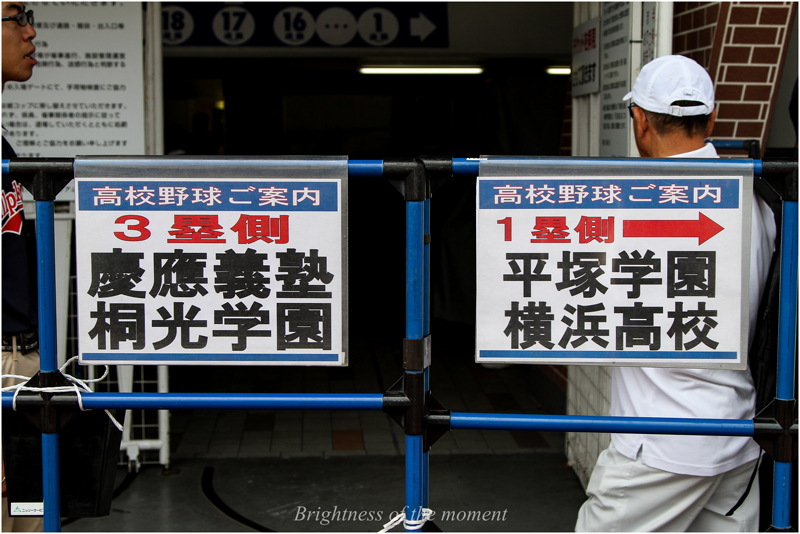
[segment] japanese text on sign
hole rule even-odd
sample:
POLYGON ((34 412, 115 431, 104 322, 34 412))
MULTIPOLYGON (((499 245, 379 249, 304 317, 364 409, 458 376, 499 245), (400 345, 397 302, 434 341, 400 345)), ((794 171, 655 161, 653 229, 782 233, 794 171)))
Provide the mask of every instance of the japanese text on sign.
POLYGON ((681 363, 696 367, 742 364, 742 279, 743 191, 741 180, 730 177, 525 178, 480 178, 478 185, 478 360, 578 363, 620 363, 626 365, 677 365, 681 363))
POLYGON ((82 361, 117 363, 232 363, 340 365, 344 363, 343 309, 342 196, 341 182, 335 180, 171 181, 162 180, 80 179, 78 183, 78 244, 80 313, 79 322, 82 361))

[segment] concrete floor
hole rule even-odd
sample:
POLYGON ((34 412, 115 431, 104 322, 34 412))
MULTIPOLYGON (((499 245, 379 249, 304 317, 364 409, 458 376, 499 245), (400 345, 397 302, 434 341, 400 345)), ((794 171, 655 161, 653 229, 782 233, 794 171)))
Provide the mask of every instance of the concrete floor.
MULTIPOLYGON (((325 456, 403 455, 405 450, 404 431, 384 413, 365 411, 205 411, 172 411, 170 426, 172 459, 208 458, 303 457, 325 456)), ((302 367, 257 367, 171 368, 170 375, 170 391, 310 393, 377 393, 386 391, 402 374, 402 342, 381 336, 351 338, 350 365, 340 368, 302 367)), ((466 335, 457 327, 443 323, 432 340, 431 392, 445 408, 455 412, 544 414, 546 410, 531 390, 529 365, 516 365, 503 369, 489 369, 474 362, 470 335, 466 335)), ((465 453, 504 453, 564 452, 564 434, 547 432, 461 430, 447 434, 434 445, 436 454, 465 453)))
MULTIPOLYGON (((298 411, 173 411, 171 417, 171 464, 165 473, 159 465, 144 465, 133 478, 124 467, 118 468, 116 486, 123 489, 113 501, 109 517, 64 520, 64 532, 196 531, 201 532, 267 531, 352 531, 376 532, 404 505, 405 479, 404 463, 405 441, 402 429, 383 412, 298 411)), ((579 508, 586 496, 564 453, 564 434, 556 433, 456 430, 448 433, 433 446, 430 456, 429 499, 436 526, 445 531, 572 531, 579 508)), ((383 336, 351 338, 350 365, 344 369, 255 367, 171 368, 171 391, 345 392, 374 393, 385 391, 402 373, 402 343, 383 336)), ((445 323, 435 329, 430 383, 435 397, 448 409, 459 412, 546 413, 531 388, 529 367, 520 364, 503 369, 489 369, 474 363, 469 334, 445 323)))
MULTIPOLYGON (((197 531, 201 532, 286 531, 377 532, 404 503, 404 461, 402 457, 367 457, 261 458, 257 459, 179 460, 173 464, 173 474, 166 476, 155 466, 144 466, 131 485, 112 502, 111 514, 107 517, 78 519, 63 526, 65 532, 197 531), (209 477, 209 468, 213 469, 212 491, 225 504, 219 508, 203 491, 203 474, 209 477), (226 506, 235 512, 225 515, 226 506)), ((579 482, 560 453, 512 454, 454 454, 438 456, 432 453, 430 460, 430 503, 436 525, 444 531, 543 532, 572 531, 578 510, 585 498, 579 482)), ((126 470, 120 467, 117 480, 125 478, 126 470)))

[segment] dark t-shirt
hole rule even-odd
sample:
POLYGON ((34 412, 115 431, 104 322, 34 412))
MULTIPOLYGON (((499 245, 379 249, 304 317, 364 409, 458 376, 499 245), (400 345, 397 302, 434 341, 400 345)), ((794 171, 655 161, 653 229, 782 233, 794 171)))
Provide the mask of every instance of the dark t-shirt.
MULTIPOLYGON (((25 221, 23 212, 22 185, 5 173, 2 178, 2 333, 7 334, 30 331, 38 326, 38 319, 36 277, 36 255, 35 234, 32 223, 25 221)), ((17 156, 8 142, 2 138, 2 159, 9 159, 17 156)))

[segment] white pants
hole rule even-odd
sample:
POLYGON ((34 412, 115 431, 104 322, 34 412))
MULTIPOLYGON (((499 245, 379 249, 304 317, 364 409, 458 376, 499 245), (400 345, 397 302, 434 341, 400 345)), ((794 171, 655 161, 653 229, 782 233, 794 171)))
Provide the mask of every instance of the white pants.
POLYGON ((731 517, 724 516, 741 498, 755 467, 755 460, 723 474, 706 477, 674 474, 646 466, 641 462, 641 453, 633 461, 617 451, 612 443, 599 457, 587 488, 588 499, 580 509, 575 530, 579 532, 614 532, 693 531, 754 532, 758 530, 760 505, 758 479, 754 481, 747 498, 731 517))

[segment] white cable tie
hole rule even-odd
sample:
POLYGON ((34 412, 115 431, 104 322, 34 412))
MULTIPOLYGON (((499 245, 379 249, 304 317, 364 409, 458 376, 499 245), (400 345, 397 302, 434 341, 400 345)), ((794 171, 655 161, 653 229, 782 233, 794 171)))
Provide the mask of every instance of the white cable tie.
MULTIPOLYGON (((91 393, 91 388, 86 384, 102 381, 109 373, 109 368, 106 364, 104 373, 100 378, 94 379, 86 379, 82 380, 64 372, 67 366, 79 357, 77 355, 66 362, 58 371, 71 383, 67 386, 41 387, 26 386, 26 382, 32 378, 18 375, 2 375, 2 379, 9 378, 13 378, 27 381, 22 383, 11 386, 3 387, 1 391, 6 392, 14 391, 13 404, 13 410, 17 412, 16 400, 20 391, 27 391, 43 393, 69 393, 74 392, 77 397, 79 407, 81 411, 91 411, 83 407, 81 390, 91 393)), ((113 416, 107 408, 104 411, 118 430, 123 431, 123 426, 113 416)))
MULTIPOLYGON (((2 375, 3 379, 7 378, 11 378, 29 381, 30 377, 19 375, 5 375, 6 374, 2 375)), ((17 386, 7 386, 2 388, 2 391, 11 391, 17 386)))
POLYGON ((390 521, 383 525, 383 529, 378 532, 381 534, 388 532, 401 523, 405 521, 405 514, 406 513, 402 512, 391 519, 390 521))
POLYGON ((432 510, 428 508, 421 508, 421 518, 418 520, 407 519, 405 512, 402 512, 391 519, 390 521, 383 525, 385 527, 378 533, 380 534, 388 532, 401 523, 403 523, 405 530, 421 530, 425 523, 430 520, 433 514, 432 510))
POLYGON ((427 521, 429 521, 433 514, 432 510, 428 508, 422 508, 421 511, 422 512, 420 520, 410 520, 406 519, 403 523, 406 530, 420 530, 427 521))

